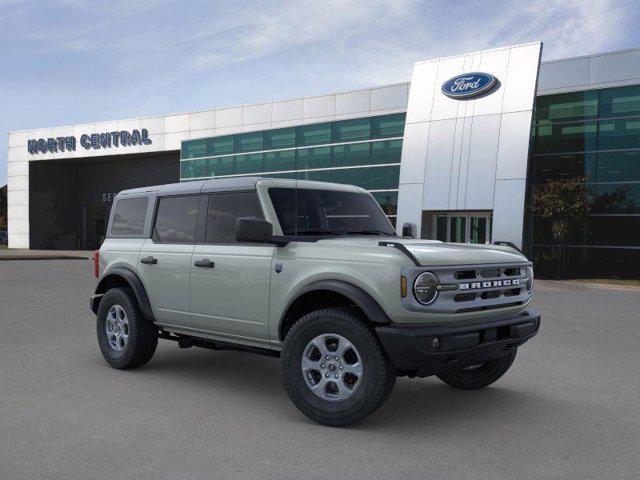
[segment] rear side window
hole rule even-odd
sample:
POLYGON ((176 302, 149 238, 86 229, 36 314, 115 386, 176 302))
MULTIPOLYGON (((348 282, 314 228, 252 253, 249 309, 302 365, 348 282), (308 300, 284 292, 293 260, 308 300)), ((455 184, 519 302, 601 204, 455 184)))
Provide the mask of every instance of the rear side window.
POLYGON ((198 215, 199 195, 192 195, 190 196, 168 197, 159 199, 158 209, 153 234, 153 241, 163 243, 195 243, 196 228, 198 215))
POLYGON ((206 243, 236 243, 236 221, 238 217, 252 217, 263 218, 262 212, 259 204, 256 192, 236 192, 232 193, 227 193, 210 195, 208 209, 205 239, 206 243))
POLYGON ((144 234, 143 233, 148 202, 148 197, 141 197, 137 198, 127 198, 118 200, 114 209, 111 231, 111 235, 118 236, 136 236, 144 234))

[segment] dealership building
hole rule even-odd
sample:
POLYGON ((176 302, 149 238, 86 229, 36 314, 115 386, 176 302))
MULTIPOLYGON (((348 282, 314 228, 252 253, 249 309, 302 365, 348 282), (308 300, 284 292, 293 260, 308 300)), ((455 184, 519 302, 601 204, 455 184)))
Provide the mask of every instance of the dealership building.
POLYGON ((10 248, 55 249, 95 249, 102 242, 113 197, 121 189, 206 178, 252 175, 356 184, 370 191, 399 231, 421 238, 478 243, 508 241, 525 250, 543 275, 557 275, 560 268, 569 276, 638 276, 640 261, 640 48, 540 63, 542 46, 540 42, 494 49, 416 63, 409 82, 294 99, 163 116, 10 132, 8 146, 8 235, 10 248), (535 202, 550 183, 575 182, 586 197, 584 219, 560 240, 553 219, 544 218, 535 202))

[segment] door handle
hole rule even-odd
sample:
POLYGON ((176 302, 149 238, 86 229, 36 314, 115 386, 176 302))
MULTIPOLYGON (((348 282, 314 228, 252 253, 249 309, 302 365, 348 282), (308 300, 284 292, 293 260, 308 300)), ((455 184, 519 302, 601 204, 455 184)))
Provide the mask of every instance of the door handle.
POLYGON ((207 258, 203 258, 205 259, 199 260, 194 262, 194 266, 204 268, 214 268, 215 264, 215 263, 211 261, 207 258))
POLYGON ((146 264, 157 264, 157 258, 150 256, 148 256, 141 259, 140 262, 146 264))

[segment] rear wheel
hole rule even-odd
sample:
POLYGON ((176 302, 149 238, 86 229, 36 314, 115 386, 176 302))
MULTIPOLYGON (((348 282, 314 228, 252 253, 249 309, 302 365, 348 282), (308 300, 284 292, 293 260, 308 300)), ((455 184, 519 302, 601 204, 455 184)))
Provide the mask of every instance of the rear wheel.
POLYGON ((97 334, 99 346, 104 358, 115 369, 129 369, 144 365, 153 357, 158 341, 158 333, 156 327, 142 315, 133 294, 129 289, 119 288, 112 288, 104 295, 99 306, 97 316, 97 334))
POLYGON ((485 363, 443 373, 438 375, 438 378, 444 382, 456 388, 471 390, 482 389, 495 382, 507 372, 515 360, 517 350, 514 349, 511 353, 489 361, 485 363))
POLYGON ((396 373, 370 327, 347 309, 323 309, 306 315, 296 322, 287 335, 281 357, 282 372, 285 388, 292 401, 301 412, 314 421, 330 426, 346 426, 359 421, 379 408, 388 397, 395 383, 396 373))

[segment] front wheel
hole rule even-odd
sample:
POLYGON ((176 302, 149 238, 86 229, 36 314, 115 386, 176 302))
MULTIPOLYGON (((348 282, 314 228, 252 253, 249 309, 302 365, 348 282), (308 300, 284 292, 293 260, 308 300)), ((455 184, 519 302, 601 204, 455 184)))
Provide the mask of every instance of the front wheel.
POLYGON ((340 427, 358 422, 381 406, 388 397, 395 383, 396 373, 370 327, 347 309, 321 309, 306 315, 296 322, 286 336, 281 357, 282 374, 286 391, 297 408, 309 418, 324 425, 340 427))
POLYGON ((467 367, 446 372, 438 375, 439 379, 453 387, 461 389, 472 390, 482 389, 496 381, 506 373, 512 365, 515 359, 517 351, 515 349, 510 353, 482 364, 467 367))

